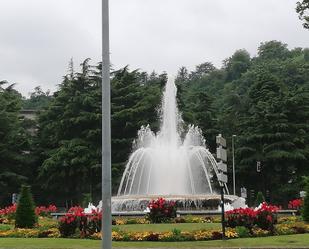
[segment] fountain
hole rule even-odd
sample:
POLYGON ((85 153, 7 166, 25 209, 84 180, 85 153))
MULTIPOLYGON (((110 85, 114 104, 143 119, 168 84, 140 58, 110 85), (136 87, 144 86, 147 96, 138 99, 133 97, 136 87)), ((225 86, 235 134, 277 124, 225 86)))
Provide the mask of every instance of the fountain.
MULTIPOLYGON (((112 211, 135 211, 145 209, 150 200, 160 197, 170 200, 176 201, 179 208, 188 209, 212 209, 217 208, 220 198, 218 194, 218 180, 217 182, 218 169, 216 160, 206 146, 206 141, 202 135, 202 131, 196 126, 190 125, 185 133, 182 119, 177 107, 176 95, 177 90, 173 80, 169 79, 166 85, 163 97, 161 111, 161 124, 160 131, 156 134, 151 130, 149 126, 143 127, 138 131, 138 136, 133 145, 133 152, 130 156, 124 171, 117 194, 112 200, 112 211)), ((226 201, 230 203, 239 197, 228 195, 227 187, 225 184, 226 201)))

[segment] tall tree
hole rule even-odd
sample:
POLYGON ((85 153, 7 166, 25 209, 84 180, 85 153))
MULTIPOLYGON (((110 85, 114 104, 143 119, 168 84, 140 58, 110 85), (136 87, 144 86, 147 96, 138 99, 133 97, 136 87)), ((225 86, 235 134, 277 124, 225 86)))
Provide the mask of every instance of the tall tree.
POLYGON ((5 81, 1 81, 0 84, 0 160, 1 164, 0 171, 0 190, 1 188, 0 202, 8 204, 10 202, 12 193, 17 193, 21 184, 27 182, 29 169, 27 162, 27 156, 24 152, 29 150, 29 138, 25 129, 23 128, 22 123, 19 118, 19 113, 21 106, 21 95, 14 89, 14 85, 10 85, 5 81))

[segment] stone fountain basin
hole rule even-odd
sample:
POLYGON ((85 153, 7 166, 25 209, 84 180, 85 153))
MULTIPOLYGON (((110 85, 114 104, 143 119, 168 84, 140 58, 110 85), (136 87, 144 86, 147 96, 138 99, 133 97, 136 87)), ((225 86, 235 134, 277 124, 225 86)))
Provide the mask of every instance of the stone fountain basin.
MULTIPOLYGON (((211 194, 189 195, 170 195, 128 195, 116 196, 112 197, 112 211, 116 212, 127 211, 144 211, 151 200, 155 200, 159 198, 163 198, 168 201, 175 201, 178 210, 217 210, 221 200, 221 196, 217 194, 211 194)), ((236 202, 240 197, 233 195, 224 195, 224 202, 227 204, 232 204, 236 202)))

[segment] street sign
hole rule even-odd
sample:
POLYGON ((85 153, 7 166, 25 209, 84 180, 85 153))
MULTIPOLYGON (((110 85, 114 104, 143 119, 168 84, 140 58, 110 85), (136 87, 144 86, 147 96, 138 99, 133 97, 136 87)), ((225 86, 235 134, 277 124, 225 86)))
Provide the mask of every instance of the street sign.
POLYGON ((227 172, 227 164, 226 164, 221 161, 218 163, 218 170, 219 170, 225 173, 227 172))
POLYGON ((12 204, 16 204, 18 200, 18 194, 17 193, 13 193, 12 196, 12 204))
POLYGON ((227 175, 222 172, 218 174, 218 180, 222 183, 227 183, 228 180, 227 175))
POLYGON ((218 148, 217 149, 217 158, 220 159, 225 162, 227 161, 227 154, 225 149, 221 147, 220 147, 218 148))
POLYGON ((216 136, 216 143, 219 145, 223 145, 221 146, 226 147, 226 139, 224 139, 221 135, 221 134, 218 136, 216 136))
POLYGON ((256 167, 257 172, 261 172, 261 163, 262 162, 258 161, 257 160, 256 167))

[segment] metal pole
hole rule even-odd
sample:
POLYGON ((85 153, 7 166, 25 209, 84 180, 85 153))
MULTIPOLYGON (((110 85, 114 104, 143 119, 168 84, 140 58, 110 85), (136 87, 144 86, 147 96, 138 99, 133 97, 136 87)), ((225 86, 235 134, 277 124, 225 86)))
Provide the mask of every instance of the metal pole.
POLYGON ((112 247, 111 227, 112 223, 111 210, 111 138, 110 103, 110 64, 109 41, 109 0, 102 0, 102 213, 103 211, 102 220, 102 230, 103 234, 102 239, 102 249, 111 249, 112 247))
POLYGON ((222 239, 224 240, 226 239, 225 234, 225 217, 224 202, 224 186, 225 185, 221 184, 221 216, 222 232, 222 239))
POLYGON ((232 161, 233 165, 232 164, 233 168, 233 195, 236 195, 236 184, 235 169, 235 158, 234 143, 234 137, 236 137, 236 135, 232 135, 232 159, 233 163, 232 161))

